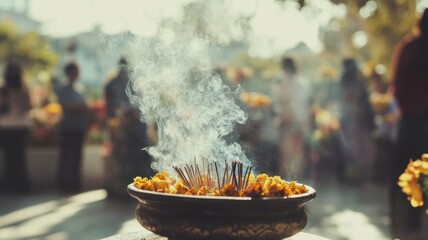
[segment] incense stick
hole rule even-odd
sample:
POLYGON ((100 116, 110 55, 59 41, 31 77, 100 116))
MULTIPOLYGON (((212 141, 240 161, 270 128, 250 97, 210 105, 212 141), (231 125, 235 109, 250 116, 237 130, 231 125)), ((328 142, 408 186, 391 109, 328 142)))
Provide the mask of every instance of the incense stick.
POLYGON ((224 171, 222 177, 220 177, 218 162, 209 163, 207 158, 202 158, 201 163, 201 167, 196 160, 196 158, 194 158, 193 164, 187 164, 182 168, 175 166, 173 168, 176 172, 179 178, 186 187, 198 190, 204 187, 207 189, 217 188, 217 190, 221 190, 227 184, 232 184, 237 191, 242 191, 246 189, 248 185, 252 167, 248 166, 244 166, 241 161, 232 161, 231 166, 225 161, 224 171))

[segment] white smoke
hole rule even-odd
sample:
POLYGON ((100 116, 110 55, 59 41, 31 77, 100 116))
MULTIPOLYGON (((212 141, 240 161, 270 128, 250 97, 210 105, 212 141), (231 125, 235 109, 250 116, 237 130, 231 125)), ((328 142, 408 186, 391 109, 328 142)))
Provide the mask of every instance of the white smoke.
POLYGON ((247 118, 246 113, 234 102, 239 89, 232 90, 224 83, 220 76, 213 72, 208 52, 209 47, 215 44, 213 36, 220 36, 220 41, 226 41, 230 32, 235 32, 230 27, 235 26, 240 17, 225 13, 226 9, 219 10, 218 6, 222 6, 220 1, 197 1, 186 4, 181 15, 176 18, 164 19, 160 22, 157 34, 153 38, 134 42, 133 46, 136 62, 131 79, 128 93, 133 103, 137 104, 142 114, 142 121, 156 121, 158 128, 158 145, 146 149, 156 161, 151 166, 158 171, 173 172, 172 166, 181 166, 188 163, 192 163, 194 158, 206 158, 210 161, 218 161, 222 163, 226 161, 240 160, 246 165, 251 165, 238 143, 229 142, 225 139, 234 129, 236 123, 243 124, 247 118), (225 34, 215 34, 219 30, 225 34))

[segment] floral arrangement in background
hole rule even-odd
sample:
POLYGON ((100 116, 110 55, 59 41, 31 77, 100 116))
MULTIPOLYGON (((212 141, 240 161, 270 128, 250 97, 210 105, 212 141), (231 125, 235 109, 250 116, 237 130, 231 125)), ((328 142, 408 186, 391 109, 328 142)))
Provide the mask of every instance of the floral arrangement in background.
POLYGON ((428 194, 428 154, 423 154, 420 159, 414 160, 410 160, 408 165, 404 172, 400 175, 398 180, 398 184, 402 189, 403 193, 407 195, 409 200, 412 207, 418 207, 423 206, 424 202, 423 201, 423 193, 428 194))
POLYGON ((376 92, 374 92, 370 94, 370 101, 373 108, 377 113, 381 113, 385 112, 392 102, 393 100, 393 94, 390 92, 382 93, 376 92))
POLYGON ((105 102, 101 100, 94 100, 96 101, 92 101, 88 104, 89 106, 91 121, 89 128, 88 137, 88 142, 91 143, 101 143, 103 142, 105 137, 104 124, 106 116, 106 109, 105 102))
POLYGON ((264 94, 253 92, 244 92, 240 94, 240 98, 241 102, 245 104, 250 107, 255 108, 262 108, 270 106, 272 102, 269 96, 268 96, 264 94))
MULTIPOLYGON (((57 129, 58 125, 61 120, 63 113, 62 107, 59 103, 53 102, 40 107, 36 107, 31 110, 32 126, 32 144, 47 146, 57 143, 57 129)), ((98 144, 103 142, 105 137, 105 123, 106 111, 104 101, 93 101, 88 104, 90 115, 90 125, 88 131, 88 142, 98 144)))
POLYGON ((315 141, 320 142, 326 139, 327 139, 336 133, 340 131, 340 125, 339 121, 331 112, 324 109, 318 108, 314 108, 316 109, 313 109, 315 125, 316 129, 313 134, 313 136, 312 136, 315 141))
POLYGON ((62 107, 57 103, 50 103, 44 106, 32 109, 31 114, 32 119, 33 123, 32 131, 33 135, 37 141, 41 141, 49 137, 54 131, 62 116, 62 107))

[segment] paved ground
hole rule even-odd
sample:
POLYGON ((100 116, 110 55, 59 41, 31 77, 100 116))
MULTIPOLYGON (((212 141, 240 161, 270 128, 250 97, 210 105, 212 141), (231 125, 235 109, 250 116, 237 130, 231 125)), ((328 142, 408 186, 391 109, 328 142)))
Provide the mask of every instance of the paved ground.
MULTIPOLYGON (((85 192, 74 195, 63 195, 54 191, 52 182, 55 170, 55 151, 49 150, 31 150, 32 161, 30 169, 35 189, 33 193, 27 196, 17 196, 0 194, 0 239, 93 239, 99 239, 119 233, 141 231, 140 227, 134 218, 135 200, 130 198, 118 199, 109 198, 106 191, 102 189, 103 176, 103 160, 99 156, 99 147, 93 146, 85 149, 84 177, 85 192)), ((333 181, 324 181, 310 184, 317 189, 317 198, 306 206, 309 219, 305 232, 316 234, 335 240, 371 239, 376 240, 388 239, 388 225, 387 192, 385 186, 366 185, 358 187, 343 185, 333 181)))
POLYGON ((329 181, 314 185, 318 194, 316 199, 307 205, 309 221, 305 231, 313 233, 337 240, 353 240, 368 239, 379 240, 388 239, 389 233, 389 225, 387 195, 387 189, 383 186, 379 186, 367 184, 358 187, 339 184, 333 181, 329 181))

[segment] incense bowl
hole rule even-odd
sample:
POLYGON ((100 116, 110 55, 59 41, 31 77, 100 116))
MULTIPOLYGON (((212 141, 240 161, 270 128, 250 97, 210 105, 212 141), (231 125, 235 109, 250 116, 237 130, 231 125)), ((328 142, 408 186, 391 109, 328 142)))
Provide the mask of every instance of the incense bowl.
POLYGON ((146 229, 159 235, 175 240, 194 240, 198 239, 225 240, 237 239, 242 240, 278 240, 292 236, 303 230, 307 223, 307 216, 304 210, 304 205, 316 197, 316 191, 311 187, 307 186, 309 192, 289 197, 273 197, 259 198, 215 196, 194 196, 160 193, 138 189, 131 184, 127 188, 128 193, 139 201, 135 212, 137 221, 146 229))

